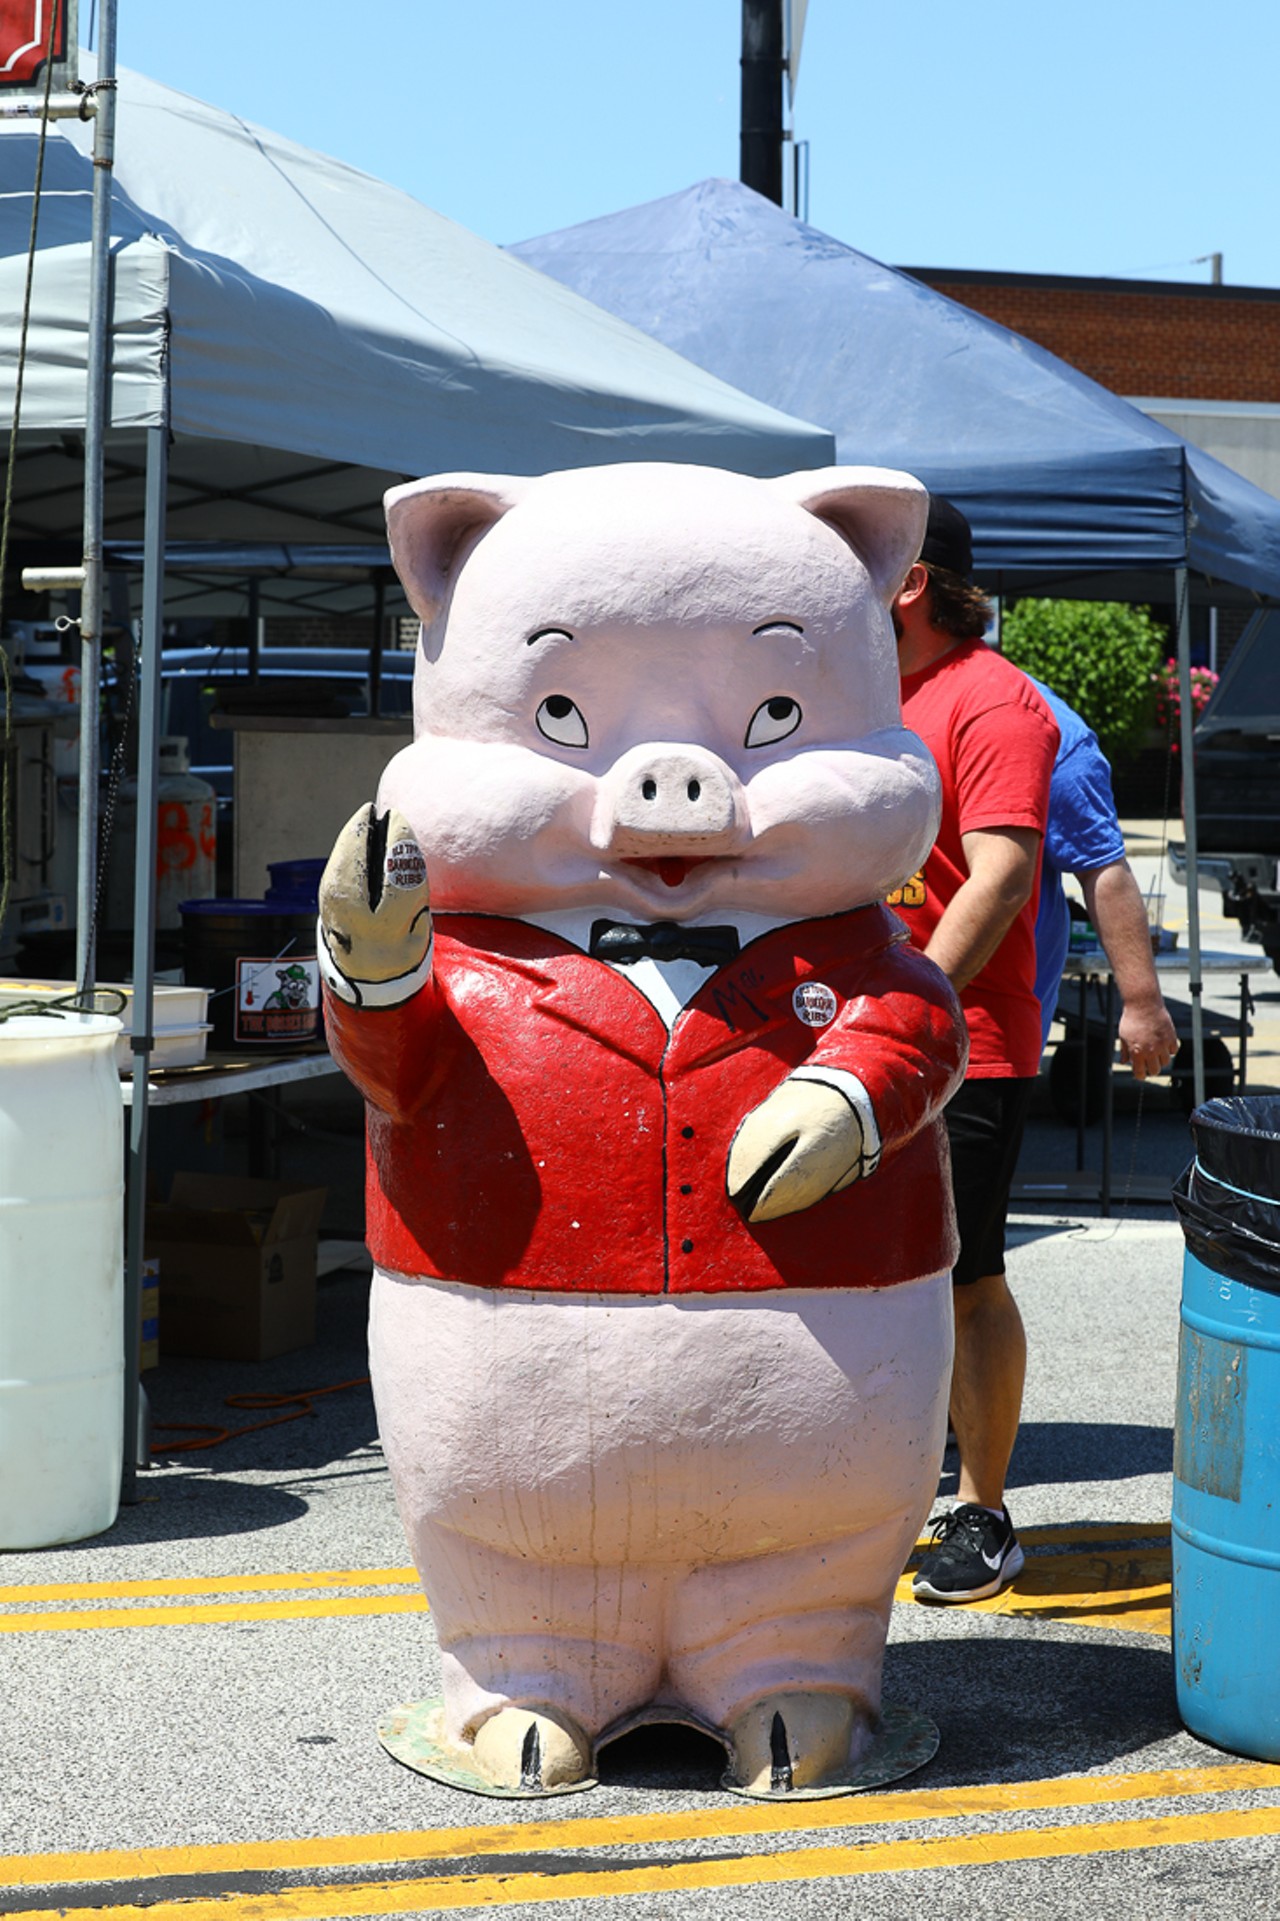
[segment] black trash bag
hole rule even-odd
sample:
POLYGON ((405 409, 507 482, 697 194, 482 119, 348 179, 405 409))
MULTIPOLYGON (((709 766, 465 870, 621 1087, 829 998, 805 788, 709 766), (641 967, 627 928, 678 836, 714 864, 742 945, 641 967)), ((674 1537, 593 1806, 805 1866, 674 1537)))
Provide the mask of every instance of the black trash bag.
POLYGON ((1280 1295, 1280 1096, 1237 1096, 1204 1102, 1190 1116, 1196 1155, 1174 1186, 1173 1199, 1188 1249, 1203 1265, 1231 1280, 1280 1295))

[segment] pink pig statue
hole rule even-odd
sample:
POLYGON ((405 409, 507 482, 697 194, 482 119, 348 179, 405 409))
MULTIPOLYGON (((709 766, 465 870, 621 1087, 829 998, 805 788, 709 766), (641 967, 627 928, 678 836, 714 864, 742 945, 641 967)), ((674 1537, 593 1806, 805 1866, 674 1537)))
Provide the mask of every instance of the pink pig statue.
POLYGON ((762 481, 697 466, 630 464, 528 479, 448 474, 387 494, 391 554, 421 624, 414 738, 338 841, 321 890, 321 946, 331 1047, 368 1102, 371 1370, 385 1454, 442 1650, 443 1691, 413 1765, 484 1793, 549 1793, 589 1784, 600 1745, 641 1720, 684 1720, 718 1735, 735 1788, 757 1796, 839 1792, 857 1781, 881 1730, 881 1669, 893 1589, 936 1489, 948 1403, 954 1228, 942 1107, 963 1072, 967 1044, 955 995, 882 902, 924 862, 940 813, 936 768, 902 721, 890 602, 920 546, 928 497, 906 474, 837 468, 762 481))

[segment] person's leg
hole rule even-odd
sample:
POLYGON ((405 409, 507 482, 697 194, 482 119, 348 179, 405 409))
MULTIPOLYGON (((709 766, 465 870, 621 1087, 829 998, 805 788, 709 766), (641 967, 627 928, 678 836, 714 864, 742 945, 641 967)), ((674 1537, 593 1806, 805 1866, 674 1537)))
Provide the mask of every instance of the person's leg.
POLYGON ((1032 1082, 1006 1079, 966 1081, 946 1110, 961 1250, 953 1275, 956 1349, 949 1410, 960 1457, 958 1505, 935 1529, 935 1541, 918 1570, 912 1587, 919 1598, 936 1601, 967 1601, 995 1593, 1022 1569, 1023 1557, 1004 1503, 1005 1481, 1019 1425, 1026 1361, 1026 1343, 1022 1320, 1004 1274, 1004 1235, 1009 1193, 1021 1143, 1032 1082))
POLYGON ((971 1284, 954 1289, 955 1345, 950 1411, 960 1457, 958 1492, 960 1503, 975 1503, 999 1511, 1003 1506, 1006 1475, 1018 1431, 1026 1366, 1026 1339, 1020 1312, 1002 1272, 984 1275, 971 1284))

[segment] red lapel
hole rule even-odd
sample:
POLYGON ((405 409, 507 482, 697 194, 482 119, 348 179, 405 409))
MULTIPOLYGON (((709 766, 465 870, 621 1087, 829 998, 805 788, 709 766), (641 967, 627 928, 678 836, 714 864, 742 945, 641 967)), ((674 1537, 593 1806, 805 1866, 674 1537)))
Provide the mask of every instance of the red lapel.
POLYGON ((592 958, 568 942, 532 924, 509 917, 452 914, 436 918, 443 983, 449 999, 464 999, 468 991, 468 975, 480 980, 486 975, 521 978, 526 985, 530 1001, 542 1014, 581 1031, 656 1074, 669 1038, 663 1019, 642 992, 604 962, 592 958))
POLYGON ((677 1019, 668 1058, 671 1066, 682 1070, 719 1055, 725 1055, 799 1021, 793 1000, 797 986, 805 981, 828 984, 841 1002, 859 992, 867 963, 906 935, 900 921, 882 906, 872 905, 833 916, 787 924, 749 943, 736 958, 707 981, 677 1019))

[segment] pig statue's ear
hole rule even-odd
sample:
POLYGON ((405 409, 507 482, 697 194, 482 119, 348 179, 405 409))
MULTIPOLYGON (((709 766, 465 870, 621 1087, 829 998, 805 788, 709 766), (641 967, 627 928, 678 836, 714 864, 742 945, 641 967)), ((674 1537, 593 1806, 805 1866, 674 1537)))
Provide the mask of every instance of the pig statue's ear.
POLYGON ((413 609, 426 627, 433 623, 475 541, 517 503, 529 482, 506 476, 459 473, 431 477, 392 488, 383 496, 392 561, 413 609))
POLYGON ((924 536, 928 509, 928 492, 921 482, 906 473, 885 468, 848 466, 793 473, 767 483, 836 529, 863 561, 880 597, 887 602, 897 593, 906 574, 918 557, 924 536))

